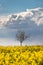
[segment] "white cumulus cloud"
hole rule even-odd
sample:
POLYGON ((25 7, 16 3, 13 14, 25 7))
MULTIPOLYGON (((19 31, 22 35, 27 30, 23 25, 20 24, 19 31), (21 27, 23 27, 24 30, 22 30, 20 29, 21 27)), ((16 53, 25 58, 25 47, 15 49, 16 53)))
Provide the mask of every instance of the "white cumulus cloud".
POLYGON ((33 22, 37 24, 35 25, 38 25, 43 24, 43 8, 36 8, 34 9, 27 9, 26 11, 15 14, 13 14, 6 16, 0 16, 0 27, 9 26, 7 27, 12 27, 13 26, 14 28, 15 24, 16 24, 20 25, 18 24, 25 22, 25 24, 28 20, 28 23, 31 22, 29 23, 33 22))

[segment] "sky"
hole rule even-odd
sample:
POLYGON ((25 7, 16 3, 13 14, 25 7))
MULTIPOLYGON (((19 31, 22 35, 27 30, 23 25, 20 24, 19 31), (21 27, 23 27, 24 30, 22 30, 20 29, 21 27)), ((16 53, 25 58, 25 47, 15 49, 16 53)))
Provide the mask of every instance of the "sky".
POLYGON ((39 7, 43 8, 43 0, 0 0, 0 13, 1 15, 6 14, 15 13, 23 11, 27 9, 27 8, 30 9, 39 7))
POLYGON ((43 0, 0 0, 0 45, 20 45, 20 42, 16 40, 16 32, 19 30, 23 30, 27 33, 25 34, 29 34, 30 32, 30 39, 25 40, 23 43, 23 45, 38 45, 36 44, 41 45, 43 45, 43 0))

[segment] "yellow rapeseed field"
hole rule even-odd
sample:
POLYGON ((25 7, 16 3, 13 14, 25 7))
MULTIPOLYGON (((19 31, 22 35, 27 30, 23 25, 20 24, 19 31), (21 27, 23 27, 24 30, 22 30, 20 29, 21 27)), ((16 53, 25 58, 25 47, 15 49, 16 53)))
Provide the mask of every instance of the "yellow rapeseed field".
POLYGON ((0 46, 0 65, 43 65, 43 46, 11 46, 3 47, 5 46, 0 46))

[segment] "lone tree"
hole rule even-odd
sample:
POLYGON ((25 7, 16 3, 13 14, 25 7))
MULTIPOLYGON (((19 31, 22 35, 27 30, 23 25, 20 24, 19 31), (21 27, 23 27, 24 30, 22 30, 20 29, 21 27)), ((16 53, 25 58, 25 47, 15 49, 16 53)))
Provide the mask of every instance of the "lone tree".
POLYGON ((22 42, 26 39, 28 38, 28 37, 24 31, 18 31, 16 34, 17 41, 18 39, 20 42, 20 46, 22 46, 22 42))

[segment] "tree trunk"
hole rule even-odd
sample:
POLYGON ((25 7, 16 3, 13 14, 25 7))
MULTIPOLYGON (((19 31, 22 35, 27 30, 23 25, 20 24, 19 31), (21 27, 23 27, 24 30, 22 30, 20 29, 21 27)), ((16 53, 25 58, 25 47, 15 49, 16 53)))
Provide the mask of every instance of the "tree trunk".
POLYGON ((22 46, 22 42, 20 42, 20 46, 22 46))

